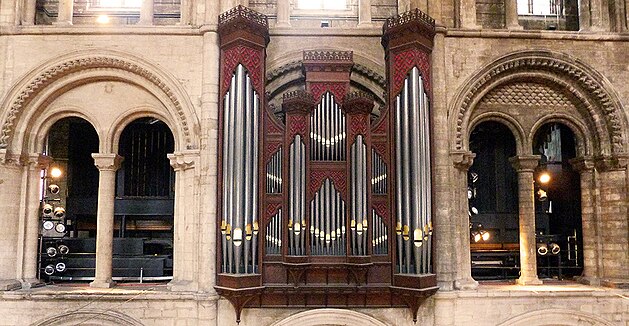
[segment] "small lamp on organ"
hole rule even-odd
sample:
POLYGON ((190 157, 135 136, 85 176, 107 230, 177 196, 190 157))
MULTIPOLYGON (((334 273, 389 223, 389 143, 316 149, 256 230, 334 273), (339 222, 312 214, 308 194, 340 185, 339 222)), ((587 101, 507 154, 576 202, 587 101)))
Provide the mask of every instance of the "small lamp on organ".
POLYGON ((62 172, 60 168, 56 167, 52 167, 50 170, 50 176, 55 179, 56 179, 62 176, 63 173, 62 172))

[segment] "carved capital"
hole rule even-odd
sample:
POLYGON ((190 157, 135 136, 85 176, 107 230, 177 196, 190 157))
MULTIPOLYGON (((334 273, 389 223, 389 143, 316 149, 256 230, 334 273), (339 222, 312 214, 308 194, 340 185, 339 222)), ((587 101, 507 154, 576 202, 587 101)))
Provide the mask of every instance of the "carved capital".
POLYGON ((522 155, 520 156, 515 156, 510 158, 509 160, 513 167, 518 173, 523 172, 532 172, 536 169, 539 164, 539 161, 541 157, 540 155, 522 155))
POLYGON ((476 156, 476 154, 470 151, 455 150, 450 152, 450 156, 453 162, 453 165, 459 170, 463 172, 467 172, 472 165, 473 161, 476 156))
POLYGON ((594 162, 596 169, 602 172, 606 172, 611 171, 620 170, 624 169, 627 165, 627 158, 625 155, 619 156, 613 155, 615 156, 599 156, 594 158, 594 162))
POLYGON ((283 95, 283 102, 282 107, 285 113, 289 113, 296 112, 294 113, 309 114, 313 110, 314 106, 314 99, 312 95, 308 92, 301 90, 289 92, 283 95))
POLYGON ((178 172, 183 171, 190 169, 194 167, 195 163, 199 158, 199 151, 195 150, 190 151, 176 152, 172 154, 168 154, 167 156, 170 161, 170 165, 172 166, 174 170, 178 172))
POLYGON ((578 157, 570 160, 569 162, 574 170, 575 170, 581 173, 586 172, 592 172, 595 168, 595 163, 593 158, 589 156, 585 157, 578 157))
POLYGON ((374 104, 374 100, 372 96, 364 92, 359 91, 355 91, 350 93, 345 96, 344 101, 343 107, 346 113, 356 113, 369 115, 372 112, 374 104))
POLYGON ((108 153, 93 153, 92 156, 93 157, 95 166, 101 171, 117 171, 124 159, 123 157, 116 154, 108 153))

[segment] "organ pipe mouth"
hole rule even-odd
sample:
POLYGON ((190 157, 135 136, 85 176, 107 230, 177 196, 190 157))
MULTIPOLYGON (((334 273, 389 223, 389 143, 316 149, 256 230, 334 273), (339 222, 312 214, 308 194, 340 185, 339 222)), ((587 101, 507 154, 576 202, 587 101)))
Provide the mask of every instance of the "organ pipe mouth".
POLYGON ((235 228, 233 231, 233 240, 234 246, 238 247, 239 246, 242 244, 243 237, 242 230, 241 228, 235 228))

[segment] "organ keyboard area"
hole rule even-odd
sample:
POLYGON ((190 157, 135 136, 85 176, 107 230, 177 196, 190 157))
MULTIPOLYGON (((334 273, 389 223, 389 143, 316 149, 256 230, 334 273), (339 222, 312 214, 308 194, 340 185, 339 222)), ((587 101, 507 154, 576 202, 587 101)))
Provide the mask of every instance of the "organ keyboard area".
POLYGON ((219 170, 219 228, 220 248, 217 292, 234 303, 238 317, 243 307, 284 306, 408 306, 416 319, 418 304, 438 289, 432 269, 432 225, 430 141, 430 51, 434 34, 434 20, 418 10, 391 19, 385 26, 385 36, 383 40, 390 66, 388 108, 382 109, 378 118, 371 120, 375 101, 373 94, 351 90, 350 79, 354 63, 351 51, 304 51, 302 64, 305 77, 305 88, 282 94, 283 121, 266 106, 266 94, 263 81, 265 48, 269 38, 266 17, 243 7, 238 7, 221 15, 219 25, 221 52, 219 170))

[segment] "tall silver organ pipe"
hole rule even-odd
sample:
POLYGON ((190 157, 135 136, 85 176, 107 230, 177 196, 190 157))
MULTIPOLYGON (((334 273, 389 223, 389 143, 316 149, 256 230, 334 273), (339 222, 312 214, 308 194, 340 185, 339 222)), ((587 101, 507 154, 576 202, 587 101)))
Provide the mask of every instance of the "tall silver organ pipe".
POLYGON ((387 167, 384 161, 380 155, 372 148, 372 177, 371 182, 372 188, 372 192, 376 194, 387 194, 387 167))
POLYGON ((281 193, 282 181, 282 148, 280 147, 278 151, 273 155, 267 164, 266 169, 266 193, 272 194, 276 194, 281 193))
POLYGON ((258 124, 259 98, 254 89, 248 73, 242 65, 238 65, 232 78, 230 87, 224 98, 223 145, 223 206, 221 226, 222 248, 222 264, 221 268, 223 273, 242 274, 257 273, 257 237, 258 229, 257 186, 258 172, 258 124))
POLYGON ((305 199, 306 195, 305 182, 306 159, 305 146, 302 137, 298 134, 290 145, 289 168, 289 205, 288 228, 289 250, 289 255, 306 255, 305 237, 306 225, 306 211, 305 199))
POLYGON ((373 253, 375 255, 388 255, 388 232, 387 227, 382 217, 372 208, 372 223, 373 237, 372 241, 373 253))
POLYGON ((341 161, 345 160, 345 115, 338 104, 335 101, 334 97, 330 92, 326 92, 321 101, 310 116, 310 156, 311 160, 322 161, 341 161))
POLYGON ((326 179, 311 201, 310 224, 310 237, 311 255, 325 255, 332 256, 345 255, 345 202, 342 200, 341 195, 335 188, 333 183, 330 179, 326 179))
POLYGON ((276 214, 271 217, 266 229, 265 245, 267 254, 281 254, 282 238, 282 231, 281 227, 282 215, 282 209, 280 208, 276 214))
POLYGON ((368 255, 367 247, 368 229, 368 209, 367 194, 368 190, 367 181, 367 164, 366 147, 363 135, 358 135, 355 141, 350 147, 351 163, 350 179, 351 187, 351 206, 350 217, 351 243, 352 255, 368 255))
POLYGON ((401 273, 418 274, 431 273, 430 245, 432 236, 431 209, 431 181, 429 123, 429 100, 423 85, 423 79, 418 70, 415 66, 411 71, 404 84, 403 91, 396 97, 395 108, 395 144, 396 160, 395 164, 396 180, 396 210, 397 272, 401 273))

